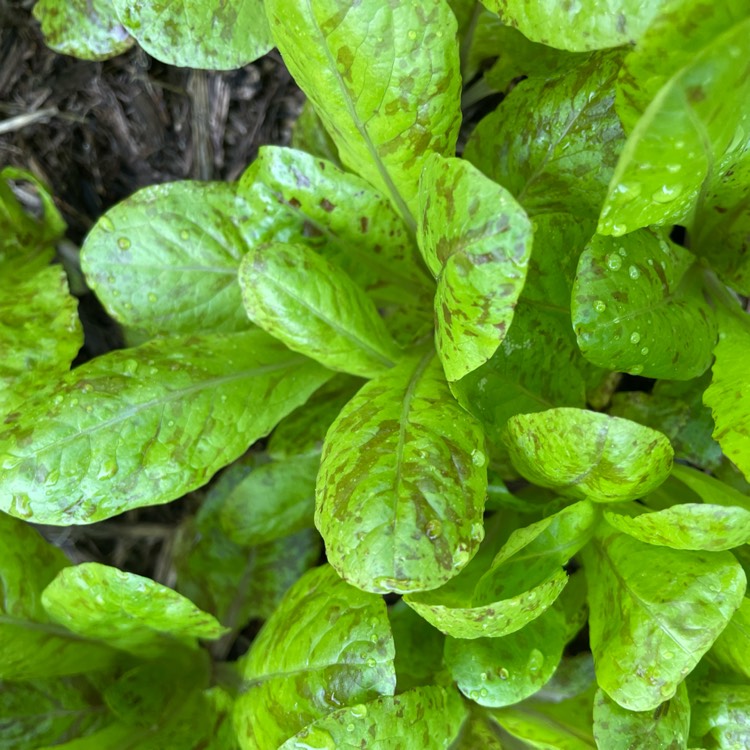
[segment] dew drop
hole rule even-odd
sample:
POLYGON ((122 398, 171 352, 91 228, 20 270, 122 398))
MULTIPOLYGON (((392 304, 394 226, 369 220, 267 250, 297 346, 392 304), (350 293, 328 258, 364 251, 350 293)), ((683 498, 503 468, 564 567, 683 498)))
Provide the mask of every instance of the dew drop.
POLYGON ((175 421, 170 419, 169 421, 168 419, 167 425, 168 427, 172 427, 175 425, 175 421))
POLYGON ((639 375, 643 370, 643 366, 641 365, 635 365, 630 369, 630 373, 634 375, 639 375))
POLYGON ((596 300, 593 305, 595 310, 598 312, 602 312, 606 310, 606 304, 601 300, 596 300))
POLYGON ((673 174, 677 173, 678 172, 682 169, 682 165, 680 164, 667 164, 666 167, 667 171, 673 174))
POLYGON ((430 521, 427 525, 425 530, 426 534, 429 539, 433 540, 440 536, 442 532, 442 525, 440 521, 435 519, 430 521))
POLYGON ((367 706, 363 704, 359 704, 351 707, 350 712, 352 716, 358 719, 364 718, 368 712, 367 706))
POLYGON ((640 342, 641 337, 639 333, 637 332, 633 332, 630 336, 630 341, 632 344, 636 344, 640 342))
POLYGON ((482 698, 486 698, 488 695, 488 691, 486 688, 482 688, 479 693, 480 697, 482 698))
POLYGON ((472 540, 478 543, 484 539, 484 527, 482 523, 477 522, 472 524, 470 534, 472 540))
POLYGON ((632 265, 629 268, 629 275, 631 279, 635 280, 639 278, 640 274, 640 272, 636 266, 632 265))
POLYGON ((116 475, 119 469, 116 459, 110 459, 103 462, 97 475, 97 479, 107 479, 116 475))
POLYGON ((670 203, 680 196, 682 192, 682 186, 678 184, 672 186, 664 185, 652 194, 652 200, 660 204, 670 203))
POLYGON ((117 242, 119 249, 125 251, 131 247, 131 243, 129 239, 125 237, 120 237, 117 242))
POLYGON ((484 682, 486 682, 488 678, 488 676, 486 672, 481 672, 480 675, 480 679, 484 682))
POLYGON ((373 643, 377 643, 379 639, 378 635, 376 634, 372 634, 370 637, 370 641, 373 643))
POLYGON ((649 348, 647 347, 643 347, 641 350, 641 354, 644 356, 648 355, 649 351, 649 348))
POLYGON ((617 224, 613 223, 611 226, 612 236, 621 236, 627 233, 627 226, 623 224, 617 224))
POLYGON ((539 671, 543 667, 545 659, 543 653, 537 649, 533 649, 530 654, 528 662, 528 668, 530 672, 535 673, 539 671))
POLYGON ((498 675, 501 680, 507 680, 509 677, 509 673, 507 669, 503 667, 498 670, 498 675))
POLYGON ((351 733, 354 732, 355 728, 355 726, 353 723, 349 723, 346 727, 347 732, 351 733))
POLYGON ((667 660, 672 660, 670 659, 674 658, 674 653, 670 651, 665 651, 661 653, 662 657, 667 660))
POLYGON ((33 517, 33 512, 30 506, 30 497, 25 493, 17 493, 12 495, 10 509, 12 514, 26 519, 33 517))
POLYGON ((474 449, 471 454, 472 462, 475 466, 482 468, 486 462, 486 455, 481 451, 477 449, 474 449))
POLYGON ((104 231, 109 233, 113 232, 115 228, 113 223, 108 216, 104 215, 99 219, 99 225, 104 231))
POLYGON ((619 246, 618 253, 621 255, 619 256, 625 257, 627 254, 626 248, 621 246, 620 248, 619 246))
POLYGON ((616 254, 612 254, 607 257, 607 265, 609 269, 615 271, 620 269, 622 265, 622 258, 616 254))

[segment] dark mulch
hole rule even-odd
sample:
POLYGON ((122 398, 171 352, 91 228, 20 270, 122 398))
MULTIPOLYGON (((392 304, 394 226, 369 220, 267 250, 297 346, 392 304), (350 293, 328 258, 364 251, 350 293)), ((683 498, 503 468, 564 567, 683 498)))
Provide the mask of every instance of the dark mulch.
MULTIPOLYGON (((77 247, 101 213, 145 185, 183 179, 234 180, 243 172, 263 144, 288 144, 292 125, 304 99, 275 51, 253 64, 232 72, 210 72, 176 68, 158 62, 138 48, 107 62, 86 62, 48 50, 30 11, 36 0, 0 0, 0 167, 11 165, 27 169, 48 185, 68 225, 68 238, 77 247)), ((175 526, 197 499, 189 498, 161 507, 138 510, 96 525, 44 531, 76 560, 97 560, 171 583, 170 554, 175 526)), ((87 337, 84 359, 120 345, 119 333, 90 293, 80 297, 80 310, 87 337)))

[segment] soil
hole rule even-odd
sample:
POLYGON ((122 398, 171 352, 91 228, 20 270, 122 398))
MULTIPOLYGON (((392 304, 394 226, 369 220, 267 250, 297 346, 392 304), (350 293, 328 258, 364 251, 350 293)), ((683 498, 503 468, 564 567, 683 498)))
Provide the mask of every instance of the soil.
MULTIPOLYGON (((48 50, 30 11, 36 0, 0 0, 0 168, 11 165, 27 169, 47 184, 67 224, 73 256, 87 232, 104 211, 146 185, 185 179, 235 181, 254 158, 260 145, 287 145, 304 99, 275 51, 246 67, 228 72, 197 71, 164 65, 137 48, 105 62, 86 62, 48 50)), ((92 526, 42 529, 46 536, 64 549, 75 562, 95 560, 172 584, 171 547, 177 525, 199 500, 200 493, 167 505, 137 510, 92 526)), ((119 331, 90 293, 82 293, 78 302, 86 337, 84 350, 75 364, 123 345, 119 331)))

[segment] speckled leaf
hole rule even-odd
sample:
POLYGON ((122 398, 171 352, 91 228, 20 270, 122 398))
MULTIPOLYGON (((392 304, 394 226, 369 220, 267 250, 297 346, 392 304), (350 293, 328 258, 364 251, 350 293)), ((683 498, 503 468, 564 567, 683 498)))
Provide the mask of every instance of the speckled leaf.
MULTIPOLYGON (((619 236, 643 226, 683 223, 690 219, 702 196, 746 147, 746 134, 750 128, 750 113, 744 104, 750 96, 750 71, 744 45, 750 33, 750 17, 745 17, 695 50, 683 42, 683 34, 675 30, 680 59, 633 128, 624 147, 610 184, 607 197, 600 215, 598 231, 603 234, 619 236)), ((673 55, 658 53, 657 72, 664 64, 668 71, 673 62, 673 55)), ((690 23, 691 11, 679 8, 685 23, 690 23)), ((705 4, 701 4, 699 13, 704 14, 705 4)), ((657 34, 656 43, 660 48, 661 42, 657 34)), ((646 45, 644 54, 652 53, 646 45)), ((653 67, 649 67, 649 76, 653 75, 653 67)))
POLYGON ((259 238, 308 245, 340 267, 369 294, 391 331, 401 343, 410 343, 430 328, 433 285, 418 263, 418 253, 405 225, 386 198, 377 193, 364 179, 344 171, 330 162, 293 149, 268 146, 260 148, 258 157, 241 178, 239 190, 252 209, 252 223, 259 238))
POLYGON ((445 659, 447 667, 462 693, 482 706, 501 707, 518 703, 537 692, 550 678, 557 667, 562 656, 566 632, 563 616, 557 608, 550 608, 545 613, 516 632, 499 638, 483 638, 473 640, 446 638, 445 659))
POLYGON ((270 243, 251 249, 240 265, 239 278, 244 307, 251 320, 290 348, 314 359, 331 369, 346 372, 363 377, 372 377, 392 366, 399 357, 399 349, 388 332, 374 304, 346 273, 309 248, 301 245, 270 243))
POLYGON ((278 750, 308 750, 313 747, 322 750, 337 750, 341 748, 356 748, 371 747, 380 750, 440 750, 449 746, 458 734, 467 714, 466 708, 453 687, 426 686, 413 689, 394 697, 382 697, 371 702, 340 709, 315 722, 282 745, 278 750))
POLYGON ((437 279, 438 285, 435 298, 436 346, 448 380, 455 381, 484 364, 496 351, 511 324, 516 304, 523 288, 531 250, 532 230, 526 214, 506 190, 485 177, 468 162, 453 158, 447 159, 435 154, 426 160, 420 182, 420 208, 418 218, 418 240, 425 262, 437 279))
POLYGON ((81 264, 87 280, 111 316, 123 324, 151 334, 191 333, 201 331, 238 331, 250 327, 242 305, 237 277, 240 261, 255 236, 248 226, 250 210, 234 185, 226 183, 202 183, 186 181, 147 187, 139 191, 104 214, 89 233, 82 247, 81 264))
POLYGON ((660 431, 668 437, 675 451, 676 458, 685 460, 705 470, 715 471, 722 462, 721 448, 711 436, 714 426, 710 411, 702 402, 703 393, 710 382, 710 372, 700 378, 689 381, 658 381, 650 394, 638 391, 614 393, 609 413, 613 416, 623 417, 660 431))
POLYGON ((33 15, 39 21, 47 45, 58 52, 86 60, 104 60, 125 52, 133 45, 134 41, 119 21, 115 12, 113 0, 39 0, 34 7, 33 15))
POLYGON ((601 689, 597 692, 594 704, 594 734, 598 747, 608 750, 654 750, 654 748, 664 748, 670 750, 687 750, 690 725, 691 708, 686 687, 682 682, 673 697, 660 705, 655 710, 639 711, 630 711, 620 706, 601 689))
POLYGON ((720 634, 712 647, 708 658, 712 661, 718 662, 719 666, 726 670, 737 673, 746 679, 750 679, 750 598, 744 597, 739 608, 735 612, 726 628, 720 634))
POLYGON ((111 0, 122 24, 127 30, 150 55, 167 64, 193 68, 228 70, 239 68, 269 52, 273 44, 261 0, 224 0, 218 5, 197 0, 156 0, 134 3, 130 0, 111 0))
POLYGON ((487 482, 484 436, 478 423, 453 400, 435 352, 406 356, 399 365, 364 386, 346 406, 327 433, 317 485, 316 524, 326 543, 328 560, 344 578, 362 589, 382 593, 389 591, 403 593, 436 588, 457 574, 470 560, 483 537, 482 519, 487 482))
POLYGON ((304 572, 318 561, 322 545, 315 531, 308 530, 262 545, 251 547, 237 545, 227 536, 221 525, 221 511, 228 495, 255 467, 255 456, 237 461, 221 474, 217 482, 213 484, 196 516, 188 519, 180 526, 175 543, 173 562, 177 575, 176 589, 202 609, 211 613, 222 623, 236 632, 252 618, 266 619, 272 614, 285 592, 304 572))
POLYGON ((77 301, 69 292, 65 273, 61 266, 49 266, 22 280, 2 276, 4 268, 0 264, 0 350, 3 354, 0 363, 0 418, 4 417, 23 400, 39 392, 41 388, 67 371, 83 342, 83 334, 77 311, 77 301))
POLYGON ((722 481, 703 472, 681 464, 675 464, 672 471, 672 479, 678 480, 681 485, 673 494, 689 502, 696 502, 700 500, 710 505, 741 508, 750 511, 750 498, 735 488, 722 481))
POLYGON ((559 3, 548 0, 538 3, 529 3, 524 0, 486 0, 485 5, 498 14, 504 23, 517 28, 531 40, 562 49, 579 51, 621 46, 638 40, 658 11, 664 0, 653 0, 645 3, 641 0, 609 0, 602 2, 595 0, 584 0, 574 3, 559 3))
POLYGON ((750 685, 741 685, 704 684, 700 686, 700 693, 696 696, 691 692, 692 706, 691 734, 698 738, 702 746, 724 750, 743 750, 750 745, 750 685))
POLYGON ((572 293, 572 315, 579 346, 587 359, 602 367, 650 377, 686 380, 702 375, 709 368, 717 334, 715 315, 703 291, 703 280, 694 255, 656 233, 645 229, 620 238, 594 236, 581 256, 572 293), (689 329, 691 336, 683 335, 689 329))
POLYGON ((450 746, 450 750, 502 750, 507 746, 503 744, 500 727, 483 711, 472 711, 463 725, 459 736, 454 743, 450 746))
POLYGON ((0 747, 4 750, 35 750, 46 745, 59 745, 74 737, 84 736, 95 731, 107 718, 95 689, 84 677, 72 678, 42 679, 26 683, 0 682, 0 747))
POLYGON ((616 502, 636 499, 658 487, 668 476, 672 466, 673 451, 666 437, 660 433, 627 420, 579 409, 557 408, 534 414, 522 414, 511 418, 505 428, 504 439, 515 467, 526 479, 540 486, 553 488, 565 495, 597 502, 616 502))
POLYGON ((746 585, 745 574, 730 552, 697 552, 678 550, 644 544, 626 535, 604 529, 584 551, 584 564, 589 584, 590 636, 599 686, 622 707, 634 711, 652 711, 675 694, 679 684, 697 664, 727 624, 742 601, 746 585))
POLYGON ((296 456, 288 459, 260 464, 228 494, 221 511, 221 524, 227 536, 237 544, 249 546, 270 542, 314 525, 315 494, 316 478, 320 463, 319 457, 314 455, 310 457, 296 456))
POLYGON ((604 511, 604 517, 611 526, 643 542, 678 549, 715 551, 730 549, 750 542, 750 510, 739 508, 716 505, 684 503, 667 509, 650 513, 644 513, 634 517, 608 511, 604 511))
POLYGON ((234 717, 238 736, 243 749, 277 747, 307 725, 340 707, 364 702, 394 692, 396 680, 393 664, 394 646, 384 601, 380 597, 360 591, 341 580, 329 565, 307 572, 289 591, 279 607, 255 640, 249 652, 238 662, 245 688, 236 703, 234 717))
POLYGON ((0 435, 2 510, 43 523, 60 524, 91 523, 136 507, 168 502, 205 483, 217 470, 238 457, 331 376, 316 364, 290 352, 260 330, 244 333, 154 340, 136 349, 116 351, 93 360, 65 376, 51 394, 43 393, 25 402, 23 411, 8 418, 0 435))
MULTIPOLYGON (((293 148, 305 152, 311 156, 321 158, 340 166, 338 151, 333 140, 325 128, 320 118, 309 100, 305 100, 301 111, 292 128, 291 144, 293 148)), ((259 158, 265 149, 270 147, 260 147, 259 158)))
POLYGON ((114 647, 142 656, 152 656, 178 644, 197 649, 197 639, 217 639, 226 631, 213 616, 202 611, 180 594, 147 578, 122 571, 106 565, 91 562, 64 568, 43 591, 42 602, 47 614, 55 621, 83 637, 102 641, 114 647))
POLYGON ((746 317, 744 321, 734 320, 722 325, 718 343, 714 351, 715 359, 712 372, 712 382, 704 394, 704 403, 711 408, 715 424, 713 436, 720 444, 724 452, 736 465, 744 475, 750 481, 750 384, 747 377, 747 355, 750 348, 750 317, 746 317))
POLYGON ((383 4, 378 0, 366 0, 355 5, 345 0, 267 0, 266 7, 274 39, 293 77, 312 102, 335 143, 344 164, 367 179, 388 197, 410 226, 415 227, 418 182, 424 159, 430 152, 453 155, 460 121, 460 80, 455 18, 446 0, 418 0, 412 3, 383 4))
POLYGON ((614 86, 619 66, 619 54, 606 53, 594 56, 580 66, 555 79, 531 78, 516 86, 493 113, 484 118, 473 132, 464 156, 493 180, 508 189, 531 215, 549 212, 569 212, 592 220, 598 213, 624 141, 624 134, 614 109, 614 86))

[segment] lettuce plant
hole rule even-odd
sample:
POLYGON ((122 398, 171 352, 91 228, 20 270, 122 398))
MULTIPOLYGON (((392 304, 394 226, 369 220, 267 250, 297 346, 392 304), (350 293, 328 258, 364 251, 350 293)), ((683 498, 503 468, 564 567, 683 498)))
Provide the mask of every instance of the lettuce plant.
MULTIPOLYGON (((132 344, 71 369, 82 334, 63 269, 50 263, 64 226, 42 186, 43 218, 26 214, 10 185, 31 176, 6 169, 0 182, 3 349, 0 435, 1 747, 231 749, 371 748, 734 749, 750 747, 750 605, 745 595, 750 535, 750 320, 743 306, 750 291, 750 91, 748 7, 736 0, 560 3, 342 0, 265 0, 270 35, 308 100, 291 148, 267 146, 235 184, 183 182, 145 188, 103 215, 84 242, 80 263, 86 280, 132 344), (174 556, 177 589, 96 563, 72 565, 28 524, 90 524, 135 508, 169 502, 203 486, 219 471, 197 514, 181 526, 174 556), (504 96, 475 127, 456 158, 463 110, 495 92, 504 96), (266 621, 240 659, 248 622, 266 621)), ((161 4, 69 3, 69 11, 99 7, 147 34, 161 4)), ((190 47, 192 23, 207 17, 211 3, 176 1, 160 19, 190 47)))

